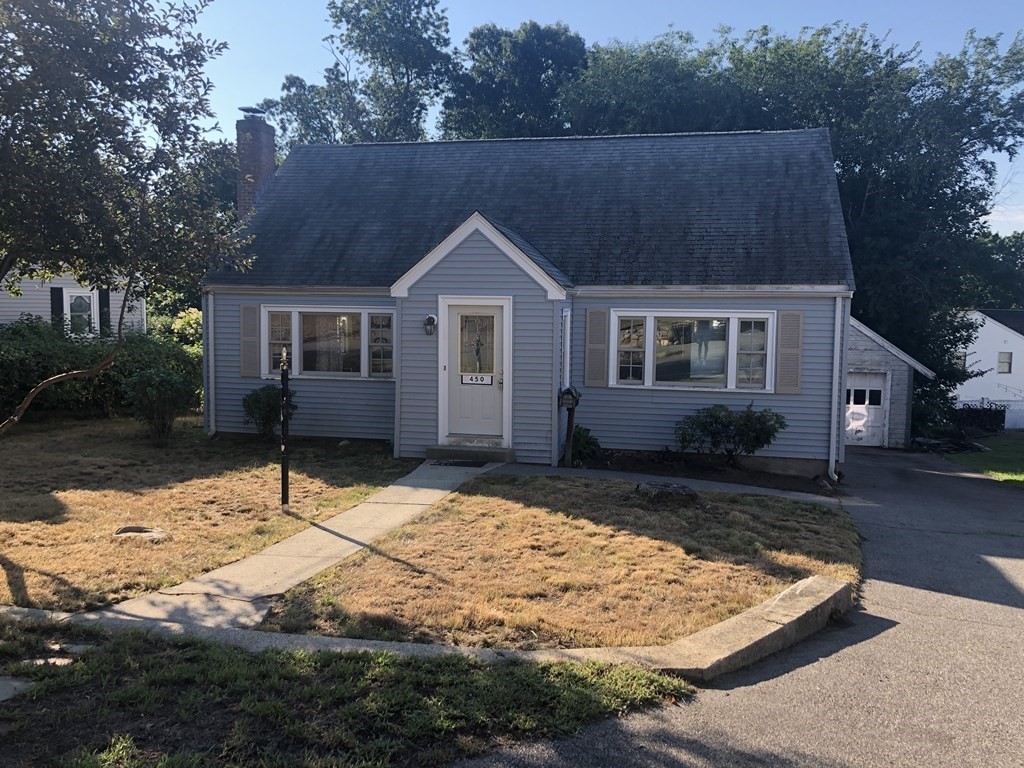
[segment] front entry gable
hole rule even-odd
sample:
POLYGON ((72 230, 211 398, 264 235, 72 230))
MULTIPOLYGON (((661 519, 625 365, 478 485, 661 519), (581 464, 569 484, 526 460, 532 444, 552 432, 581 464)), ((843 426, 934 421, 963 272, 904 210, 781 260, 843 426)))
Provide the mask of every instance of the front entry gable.
POLYGON ((538 253, 531 256, 527 252, 528 244, 513 233, 508 233, 477 211, 403 275, 391 287, 391 296, 397 298, 408 297, 410 288, 441 262, 472 234, 478 232, 494 245, 501 253, 518 267, 540 287, 545 291, 549 300, 564 300, 566 296, 566 287, 568 280, 558 269, 538 253))

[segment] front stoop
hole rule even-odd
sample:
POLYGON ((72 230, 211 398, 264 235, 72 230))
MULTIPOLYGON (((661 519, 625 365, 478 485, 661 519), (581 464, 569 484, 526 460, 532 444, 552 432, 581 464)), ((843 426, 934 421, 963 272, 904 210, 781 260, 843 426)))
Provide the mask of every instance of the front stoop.
POLYGON ((465 445, 436 445, 426 449, 426 459, 433 460, 477 461, 515 463, 515 451, 511 448, 465 445))

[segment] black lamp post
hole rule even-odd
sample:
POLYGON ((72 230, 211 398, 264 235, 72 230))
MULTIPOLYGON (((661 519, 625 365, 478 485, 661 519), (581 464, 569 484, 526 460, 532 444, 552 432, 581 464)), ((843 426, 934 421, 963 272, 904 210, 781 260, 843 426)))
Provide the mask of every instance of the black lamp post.
POLYGON ((289 466, 288 443, 288 427, 290 412, 289 383, 289 375, 287 349, 282 347, 280 368, 281 376, 281 420, 280 424, 281 444, 281 502, 283 511, 288 511, 289 501, 289 466))

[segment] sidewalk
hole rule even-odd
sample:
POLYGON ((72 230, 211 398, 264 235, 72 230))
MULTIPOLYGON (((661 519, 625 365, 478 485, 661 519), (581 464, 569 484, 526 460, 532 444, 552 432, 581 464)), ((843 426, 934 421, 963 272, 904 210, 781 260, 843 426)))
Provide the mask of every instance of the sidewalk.
POLYGON ((99 619, 154 620, 179 624, 200 625, 214 629, 249 628, 257 626, 270 610, 272 599, 371 544, 374 539, 406 523, 473 477, 499 465, 491 464, 479 468, 441 465, 425 462, 412 472, 358 505, 326 521, 319 523, 258 553, 173 587, 127 601, 89 615, 99 619))

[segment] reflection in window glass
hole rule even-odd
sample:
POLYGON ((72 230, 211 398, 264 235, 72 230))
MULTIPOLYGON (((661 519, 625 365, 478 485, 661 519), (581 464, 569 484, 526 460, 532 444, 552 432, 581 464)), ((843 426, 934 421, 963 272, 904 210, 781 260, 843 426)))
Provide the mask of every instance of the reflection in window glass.
POLYGON ((620 318, 618 333, 618 379, 619 383, 638 384, 643 384, 644 374, 645 319, 641 318, 620 318))
POLYGON ((727 383, 728 339, 728 320, 715 318, 656 318, 655 357, 655 383, 683 383, 691 385, 715 387, 725 387, 727 383))
POLYGON ((1002 374, 1007 374, 1012 373, 1012 352, 998 352, 997 373, 1002 374))
POLYGON ((80 334, 90 333, 93 330, 92 325, 92 299, 91 295, 80 295, 73 296, 70 302, 69 313, 69 327, 71 333, 80 334))
POLYGON ((271 370, 280 371, 282 349, 287 350, 288 357, 292 362, 291 367, 294 368, 294 361, 292 347, 291 320, 292 316, 290 312, 272 312, 268 314, 269 346, 271 370))
POLYGON ((369 341, 370 375, 390 376, 393 372, 393 339, 392 314, 369 314, 369 321, 370 328, 369 341))
POLYGON ((739 325, 737 365, 737 378, 736 383, 738 387, 764 388, 766 380, 767 348, 767 323, 763 320, 740 320, 739 325))
POLYGON ((493 374, 495 369, 494 315, 459 315, 459 323, 460 374, 472 374, 476 373, 493 374))
POLYGON ((356 313, 349 314, 335 313, 300 313, 302 336, 302 372, 335 372, 360 373, 360 315, 356 313))

